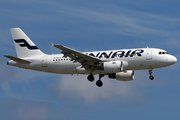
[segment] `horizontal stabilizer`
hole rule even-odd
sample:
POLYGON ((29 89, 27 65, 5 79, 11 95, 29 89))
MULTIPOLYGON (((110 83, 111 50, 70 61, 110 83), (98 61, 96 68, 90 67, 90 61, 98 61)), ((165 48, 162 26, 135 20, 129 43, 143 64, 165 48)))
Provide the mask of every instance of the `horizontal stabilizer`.
POLYGON ((16 62, 21 63, 31 63, 31 62, 23 59, 11 56, 7 55, 3 55, 6 57, 16 62))

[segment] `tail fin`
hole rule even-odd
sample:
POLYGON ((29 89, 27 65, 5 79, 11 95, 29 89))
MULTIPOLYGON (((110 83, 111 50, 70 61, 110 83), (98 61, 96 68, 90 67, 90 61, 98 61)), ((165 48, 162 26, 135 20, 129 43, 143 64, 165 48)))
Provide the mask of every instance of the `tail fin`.
POLYGON ((13 36, 14 43, 16 50, 16 51, 18 58, 22 58, 27 57, 39 55, 44 55, 44 53, 39 50, 36 46, 24 32, 19 28, 11 28, 10 31, 11 29, 12 38, 13 36))

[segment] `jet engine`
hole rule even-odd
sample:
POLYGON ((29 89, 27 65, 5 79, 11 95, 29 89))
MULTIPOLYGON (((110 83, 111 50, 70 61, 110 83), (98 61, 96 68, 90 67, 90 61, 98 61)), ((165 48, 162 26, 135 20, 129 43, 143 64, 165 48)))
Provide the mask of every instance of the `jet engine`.
POLYGON ((104 71, 111 73, 121 72, 122 71, 127 69, 128 65, 129 64, 125 61, 107 61, 109 62, 105 62, 104 61, 103 66, 104 71))
POLYGON ((113 73, 115 74, 111 74, 110 73, 109 78, 116 79, 119 81, 130 81, 134 79, 134 71, 132 70, 126 70, 128 71, 113 73))

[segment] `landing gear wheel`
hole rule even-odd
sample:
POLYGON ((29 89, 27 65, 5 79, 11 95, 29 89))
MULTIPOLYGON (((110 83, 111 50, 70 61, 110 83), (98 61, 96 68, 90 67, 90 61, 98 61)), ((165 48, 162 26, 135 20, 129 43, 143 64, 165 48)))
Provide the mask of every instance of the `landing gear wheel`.
POLYGON ((150 76, 149 79, 152 80, 155 78, 152 76, 150 76))
POLYGON ((94 77, 91 73, 87 78, 90 82, 93 82, 94 81, 94 77))
POLYGON ((96 84, 98 87, 102 87, 103 84, 101 80, 98 80, 96 83, 96 84))

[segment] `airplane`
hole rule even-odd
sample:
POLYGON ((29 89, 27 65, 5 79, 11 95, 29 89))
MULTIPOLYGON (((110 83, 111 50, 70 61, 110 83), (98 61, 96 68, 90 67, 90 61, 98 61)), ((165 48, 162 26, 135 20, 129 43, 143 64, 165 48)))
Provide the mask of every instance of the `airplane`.
POLYGON ((81 52, 62 45, 56 44, 51 43, 51 47, 55 47, 61 50, 61 54, 55 54, 49 55, 42 52, 30 39, 20 28, 10 28, 15 47, 17 55, 17 57, 12 56, 8 55, 3 55, 11 60, 6 63, 9 65, 21 68, 52 73, 63 74, 84 74, 88 75, 87 79, 92 82, 95 80, 94 75, 99 74, 99 79, 96 81, 96 85, 100 88, 103 84, 101 78, 108 74, 109 78, 118 80, 119 81, 130 81, 134 79, 134 70, 139 70, 148 69, 149 73, 149 79, 152 80, 155 78, 152 75, 152 69, 159 68, 169 66, 177 62, 177 58, 174 56, 169 54, 164 50, 156 48, 148 48, 150 47, 144 48, 131 49, 111 50, 103 51, 85 52, 81 52))

